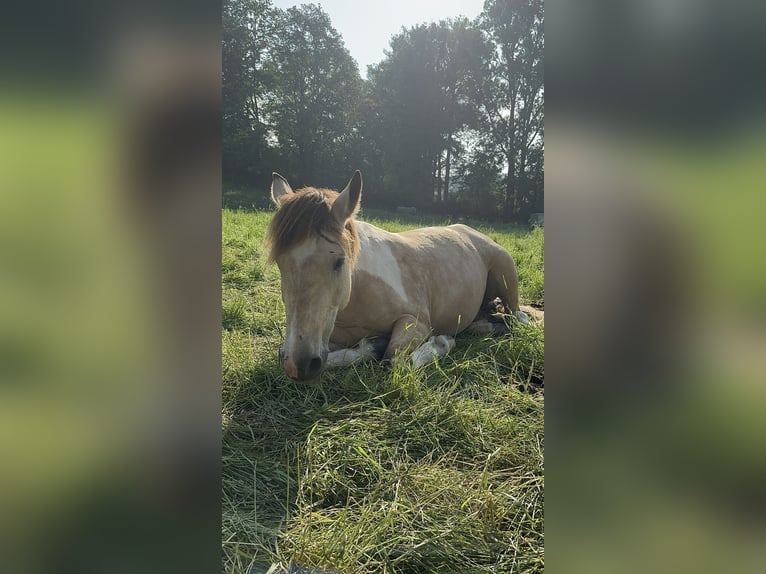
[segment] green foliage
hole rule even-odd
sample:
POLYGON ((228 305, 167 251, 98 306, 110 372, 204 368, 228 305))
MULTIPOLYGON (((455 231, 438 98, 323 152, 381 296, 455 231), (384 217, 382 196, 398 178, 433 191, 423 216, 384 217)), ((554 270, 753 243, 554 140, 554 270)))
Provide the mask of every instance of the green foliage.
POLYGON ((356 63, 346 49, 338 32, 333 28, 329 16, 316 4, 306 4, 278 13, 275 33, 273 39, 271 68, 276 79, 275 91, 268 100, 266 108, 275 134, 281 160, 274 168, 287 176, 294 176, 294 180, 325 186, 337 185, 334 180, 341 172, 344 176, 348 168, 343 161, 347 134, 351 132, 361 89, 361 82, 356 63))
POLYGON ((222 57, 223 158, 223 168, 229 181, 256 181, 266 176, 266 164, 272 157, 267 143, 268 123, 263 114, 263 108, 267 94, 273 90, 275 80, 268 68, 270 39, 274 32, 273 23, 274 10, 268 0, 237 0, 224 2, 222 57))
POLYGON ((479 25, 495 47, 488 62, 488 72, 476 102, 482 120, 480 130, 483 147, 501 155, 506 166, 503 212, 507 215, 518 214, 525 220, 530 213, 542 211, 542 201, 544 90, 543 52, 544 48, 543 21, 543 0, 523 0, 511 3, 507 0, 489 0, 479 20, 479 25))
POLYGON ((298 187, 308 184, 336 188, 357 168, 364 172, 367 205, 389 208, 399 205, 414 206, 430 211, 526 221, 530 213, 543 210, 543 15, 541 0, 490 0, 475 22, 462 18, 418 25, 393 36, 385 59, 370 68, 364 81, 328 15, 315 3, 281 10, 272 6, 268 0, 232 0, 225 5, 223 24, 224 180, 238 186, 239 193, 225 197, 228 206, 260 205, 272 171, 279 171, 298 187))
POLYGON ((458 134, 475 121, 470 95, 476 88, 481 73, 482 53, 486 50, 479 30, 464 19, 415 26, 393 37, 388 58, 370 70, 371 89, 378 104, 377 122, 369 134, 383 152, 386 179, 383 184, 411 204, 427 208, 434 200, 434 192, 438 191, 440 200, 447 196, 448 191, 443 184, 449 180, 449 164, 453 155, 461 151, 458 134))
MULTIPOLYGON (((347 573, 386 572, 543 572, 543 397, 522 391, 544 376, 544 331, 514 324, 512 334, 495 340, 461 334, 455 349, 438 363, 416 369, 402 363, 389 372, 374 362, 326 372, 317 385, 296 384, 285 377, 276 356, 283 337, 285 319, 277 266, 263 267, 262 241, 271 213, 223 211, 223 287, 224 291, 222 452, 223 568, 226 572, 266 571, 274 564, 276 573, 295 566, 347 573)), ((481 229, 510 250, 519 266, 523 302, 543 302, 543 231, 504 225, 481 229)), ((424 217, 393 218, 387 213, 366 209, 359 217, 393 231, 446 222, 424 217)))
POLYGON ((223 23, 223 100, 224 118, 223 161, 226 180, 235 183, 265 182, 275 169, 297 180, 331 185, 331 176, 348 169, 343 161, 347 137, 351 130, 361 86, 357 67, 327 15, 317 4, 307 4, 282 10, 273 7, 268 0, 233 0, 225 4, 223 23))

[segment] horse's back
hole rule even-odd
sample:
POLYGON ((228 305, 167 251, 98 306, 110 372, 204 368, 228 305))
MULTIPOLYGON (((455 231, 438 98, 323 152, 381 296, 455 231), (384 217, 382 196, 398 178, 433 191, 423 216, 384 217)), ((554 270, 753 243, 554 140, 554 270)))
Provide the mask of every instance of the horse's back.
POLYGON ((400 262, 411 276, 419 278, 421 282, 421 294, 427 301, 429 318, 436 333, 455 334, 467 328, 483 305, 489 271, 501 247, 479 232, 462 224, 448 226, 421 228, 396 234, 403 245, 400 262))
POLYGON ((358 281, 352 291, 350 306, 339 315, 338 338, 343 330, 351 338, 350 323, 360 321, 370 328, 386 322, 380 318, 390 313, 392 319, 404 314, 427 319, 437 334, 455 334, 468 327, 488 300, 499 297, 512 309, 516 309, 518 302, 515 266, 507 251, 487 236, 464 224, 422 228, 393 233, 359 222, 358 231, 362 246, 360 253, 358 281), (384 297, 385 282, 399 287, 384 297), (395 270, 388 264, 396 260, 395 270), (374 297, 375 303, 370 306, 370 296, 374 297))
POLYGON ((501 253, 508 254, 504 248, 488 236, 481 232, 465 224, 453 224, 448 227, 470 240, 479 253, 484 257, 494 257, 501 253))

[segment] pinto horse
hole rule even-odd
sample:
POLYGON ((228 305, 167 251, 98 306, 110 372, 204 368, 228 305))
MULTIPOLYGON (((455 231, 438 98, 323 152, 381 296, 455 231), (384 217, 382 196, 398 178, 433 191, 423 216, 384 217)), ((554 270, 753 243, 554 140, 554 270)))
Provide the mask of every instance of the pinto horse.
POLYGON ((294 192, 286 180, 275 172, 272 178, 271 195, 278 208, 266 233, 270 261, 276 262, 281 272, 281 288, 287 319, 286 338, 279 352, 282 365, 289 378, 303 381, 316 379, 324 368, 347 365, 372 356, 390 361, 407 353, 417 366, 447 353, 454 345, 454 335, 468 329, 487 334, 496 333, 500 322, 491 322, 487 304, 492 301, 514 314, 521 322, 528 323, 527 315, 519 309, 518 278, 514 261, 506 250, 486 236, 465 225, 423 228, 394 234, 353 218, 361 205, 362 174, 357 170, 342 193, 310 187, 294 192))

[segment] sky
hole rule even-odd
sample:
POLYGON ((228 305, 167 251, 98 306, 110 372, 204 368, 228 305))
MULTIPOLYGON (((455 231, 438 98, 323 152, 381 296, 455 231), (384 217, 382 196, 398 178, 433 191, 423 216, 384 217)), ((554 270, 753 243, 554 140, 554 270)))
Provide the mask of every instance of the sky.
MULTIPOLYGON (((385 57, 384 50, 388 49, 390 38, 401 30, 423 22, 433 22, 462 15, 472 19, 480 14, 485 0, 314 0, 313 3, 318 4, 328 13, 335 28, 342 36, 345 44, 352 56, 357 60, 361 77, 366 77, 368 65, 379 62, 385 57)), ((282 9, 292 6, 311 2, 311 0, 272 0, 272 4, 282 9)))

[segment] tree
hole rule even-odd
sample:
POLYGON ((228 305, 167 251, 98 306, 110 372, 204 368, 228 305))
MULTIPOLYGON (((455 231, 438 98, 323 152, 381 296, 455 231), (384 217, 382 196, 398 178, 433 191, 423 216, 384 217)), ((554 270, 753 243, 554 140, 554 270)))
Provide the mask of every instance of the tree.
POLYGON ((377 105, 377 117, 369 125, 375 129, 370 135, 377 142, 383 156, 387 177, 385 184, 394 194, 422 207, 432 205, 434 200, 444 201, 449 194, 451 170, 455 155, 464 152, 458 133, 474 122, 470 93, 474 90, 480 68, 481 51, 475 48, 482 43, 480 32, 462 17, 456 20, 415 26, 393 37, 385 60, 370 70, 371 90, 377 105))
POLYGON ((458 160, 466 150, 462 131, 475 126, 477 119, 472 99, 481 82, 482 72, 482 61, 485 54, 485 46, 480 31, 465 18, 460 18, 440 25, 438 30, 437 77, 441 93, 440 110, 442 114, 441 133, 441 148, 438 152, 435 176, 438 200, 444 202, 449 197, 450 181, 453 158, 458 160))
POLYGON ((273 7, 268 0, 228 0, 223 15, 223 49, 224 177, 228 183, 256 184, 261 191, 267 187, 271 171, 279 171, 296 183, 336 187, 350 170, 361 167, 365 175, 366 204, 387 207, 410 205, 444 211, 457 209, 484 216, 502 212, 506 218, 526 219, 528 213, 542 210, 544 166, 543 0, 486 0, 482 14, 475 22, 460 18, 406 28, 392 38, 385 59, 369 69, 369 81, 361 80, 357 67, 327 15, 319 6, 310 4, 282 10, 273 7))
POLYGON ((517 215, 530 209, 530 204, 538 206, 541 202, 532 196, 542 195, 542 187, 537 187, 543 168, 542 164, 544 107, 543 60, 543 0, 487 0, 480 20, 482 28, 495 46, 489 62, 486 79, 477 104, 488 139, 486 144, 501 153, 506 165, 504 211, 507 216, 517 215))
POLYGON ((457 205, 461 213, 488 219, 496 217, 500 213, 502 193, 500 176, 502 161, 495 153, 480 145, 471 145, 471 152, 467 154, 465 160, 459 167, 459 175, 457 179, 461 190, 457 198, 457 205))
POLYGON ((341 36, 332 26, 328 15, 317 5, 309 4, 291 8, 277 15, 272 58, 268 66, 275 79, 274 92, 268 101, 267 108, 277 146, 284 161, 284 171, 298 181, 315 184, 336 185, 340 173, 345 173, 349 168, 343 160, 349 140, 353 134, 357 106, 360 99, 362 85, 356 64, 343 43, 341 36))
POLYGON ((222 63, 223 153, 223 166, 225 177, 230 181, 246 181, 263 177, 264 155, 267 151, 267 129, 263 112, 266 94, 270 91, 273 79, 266 66, 269 56, 270 40, 273 29, 271 25, 275 11, 268 0, 229 0, 224 4, 223 19, 222 63))

